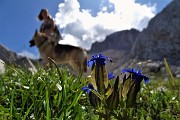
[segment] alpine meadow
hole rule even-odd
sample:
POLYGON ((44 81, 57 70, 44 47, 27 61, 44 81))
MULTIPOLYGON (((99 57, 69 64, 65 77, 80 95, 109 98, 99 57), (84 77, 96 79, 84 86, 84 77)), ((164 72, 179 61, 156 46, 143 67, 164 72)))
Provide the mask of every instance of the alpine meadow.
POLYGON ((45 70, 39 67, 37 73, 32 73, 23 68, 15 68, 15 67, 6 65, 6 72, 0 75, 0 91, 1 95, 0 104, 0 119, 5 120, 20 120, 18 119, 27 120, 69 120, 67 119, 76 120, 103 120, 155 120, 176 120, 180 119, 180 84, 179 79, 175 79, 172 75, 170 67, 165 59, 166 69, 169 77, 167 81, 163 81, 163 75, 157 75, 155 78, 151 79, 147 76, 142 74, 140 70, 130 69, 124 69, 119 72, 119 76, 114 76, 112 72, 106 70, 106 65, 111 63, 113 60, 101 54, 93 56, 87 63, 91 70, 91 76, 87 77, 83 75, 75 76, 69 71, 69 68, 63 67, 57 67, 55 63, 52 68, 45 70))

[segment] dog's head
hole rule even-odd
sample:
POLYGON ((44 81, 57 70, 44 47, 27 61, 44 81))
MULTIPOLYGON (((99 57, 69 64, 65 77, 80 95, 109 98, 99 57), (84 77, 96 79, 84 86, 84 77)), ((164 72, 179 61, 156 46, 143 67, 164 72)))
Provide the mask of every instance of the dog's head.
POLYGON ((43 41, 48 40, 48 38, 44 33, 38 32, 37 28, 34 34, 33 39, 29 41, 30 45, 30 47, 32 47, 36 45, 36 46, 40 46, 38 45, 42 44, 42 42, 45 42, 43 41))

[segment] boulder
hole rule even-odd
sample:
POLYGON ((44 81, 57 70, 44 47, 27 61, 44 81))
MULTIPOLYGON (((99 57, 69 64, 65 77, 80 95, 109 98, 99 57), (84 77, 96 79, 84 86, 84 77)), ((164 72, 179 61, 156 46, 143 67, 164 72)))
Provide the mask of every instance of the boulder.
POLYGON ((4 61, 0 59, 0 74, 3 74, 5 71, 5 65, 4 61))

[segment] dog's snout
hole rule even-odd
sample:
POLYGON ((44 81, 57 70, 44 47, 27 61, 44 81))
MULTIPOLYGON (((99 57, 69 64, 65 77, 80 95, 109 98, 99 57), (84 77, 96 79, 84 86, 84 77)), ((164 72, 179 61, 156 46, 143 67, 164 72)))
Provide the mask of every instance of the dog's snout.
POLYGON ((35 42, 33 38, 32 40, 29 41, 30 45, 30 47, 31 47, 35 46, 35 42))

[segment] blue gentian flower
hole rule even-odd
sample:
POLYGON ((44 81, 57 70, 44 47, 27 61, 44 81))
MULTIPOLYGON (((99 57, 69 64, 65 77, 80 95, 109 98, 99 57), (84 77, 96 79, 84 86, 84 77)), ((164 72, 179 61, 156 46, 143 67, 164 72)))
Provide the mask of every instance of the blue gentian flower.
POLYGON ((109 80, 114 78, 115 77, 111 71, 109 74, 108 72, 108 78, 109 80))
POLYGON ((107 58, 111 63, 112 61, 112 59, 102 55, 103 54, 98 54, 100 55, 96 55, 92 56, 92 57, 88 62, 88 67, 90 67, 95 63, 97 62, 98 63, 102 65, 105 65, 106 63, 107 58))
POLYGON ((136 71, 133 67, 132 69, 123 69, 122 71, 123 73, 128 72, 133 74, 133 79, 139 81, 137 82, 141 82, 144 78, 145 83, 148 83, 149 82, 149 78, 146 76, 140 73, 142 72, 140 70, 136 71))
POLYGON ((94 88, 92 84, 88 84, 88 87, 85 86, 81 89, 84 91, 88 93, 88 94, 92 91, 90 90, 94 90, 94 88))

